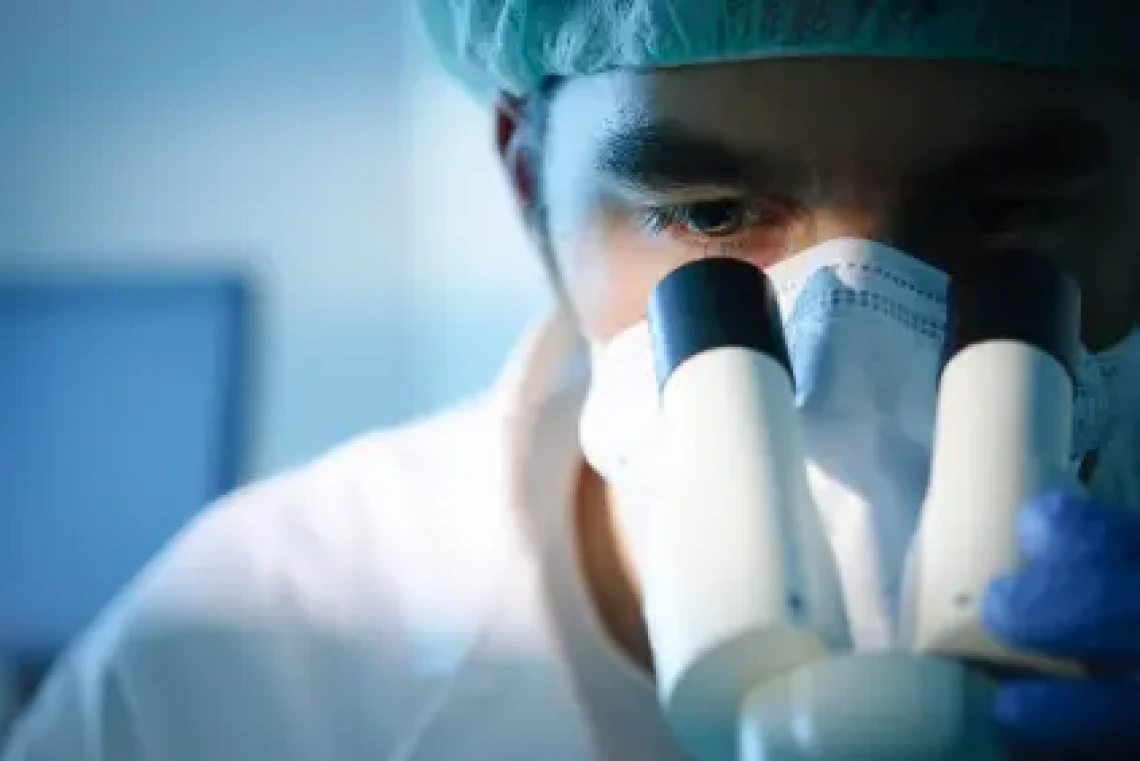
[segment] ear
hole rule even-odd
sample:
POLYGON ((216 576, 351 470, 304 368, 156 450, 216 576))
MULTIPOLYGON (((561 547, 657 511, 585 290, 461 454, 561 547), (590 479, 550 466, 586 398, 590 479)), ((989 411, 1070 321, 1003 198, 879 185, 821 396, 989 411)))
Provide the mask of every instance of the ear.
POLYGON ((495 104, 495 137, 496 149, 511 185, 512 191, 525 220, 532 219, 532 213, 536 199, 534 181, 535 174, 530 162, 534 159, 525 149, 522 100, 501 92, 495 104))

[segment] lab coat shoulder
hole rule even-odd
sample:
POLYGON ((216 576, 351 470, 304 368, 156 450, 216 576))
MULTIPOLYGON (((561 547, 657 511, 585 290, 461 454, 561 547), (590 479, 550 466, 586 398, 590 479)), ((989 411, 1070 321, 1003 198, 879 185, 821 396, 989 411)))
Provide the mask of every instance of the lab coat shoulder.
POLYGON ((363 437, 307 466, 240 491, 204 511, 140 575, 63 660, 16 733, 6 761, 67 758, 76 760, 285 759, 384 757, 445 686, 476 641, 482 614, 507 563, 515 526, 502 487, 501 424, 492 404, 474 403, 411 426, 363 437))

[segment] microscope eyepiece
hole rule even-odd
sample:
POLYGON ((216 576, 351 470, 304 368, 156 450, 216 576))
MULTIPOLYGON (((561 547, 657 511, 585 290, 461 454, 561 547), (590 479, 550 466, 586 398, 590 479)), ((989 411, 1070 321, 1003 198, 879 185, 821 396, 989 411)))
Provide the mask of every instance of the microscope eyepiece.
POLYGON ((774 288, 766 274, 759 268, 747 262, 725 256, 699 260, 683 265, 662 279, 651 294, 648 309, 648 321, 653 339, 658 385, 663 386, 675 370, 691 358, 708 350, 729 347, 750 349, 768 356, 784 368, 791 378, 792 371, 774 288))
POLYGON ((1016 516, 1026 502, 1047 489, 1071 488, 1076 365, 1079 351, 1080 294, 1076 282, 1052 261, 1026 253, 1006 253, 972 260, 952 275, 948 296, 948 327, 940 375, 928 487, 907 563, 901 619, 904 640, 920 653, 958 659, 962 664, 987 664, 990 672, 999 669, 1065 675, 1079 673, 1071 662, 1019 650, 991 637, 981 622, 981 603, 992 580, 1017 568, 1021 562, 1016 516))
POLYGON ((942 369, 960 352, 979 343, 998 340, 1010 340, 1030 345, 1055 358, 1074 380, 1079 348, 1080 292, 1073 278, 1052 261, 1039 255, 1021 252, 1010 252, 972 259, 951 276, 947 297, 947 329, 942 358, 942 369))
POLYGON ((656 501, 653 533, 638 550, 643 607, 653 650, 658 693, 665 717, 684 748, 701 760, 735 758, 743 703, 756 688, 849 644, 849 629, 835 560, 808 483, 790 362, 774 288, 761 268, 737 259, 719 257, 693 261, 669 273, 654 289, 647 308, 658 385, 664 465, 670 487, 656 501))

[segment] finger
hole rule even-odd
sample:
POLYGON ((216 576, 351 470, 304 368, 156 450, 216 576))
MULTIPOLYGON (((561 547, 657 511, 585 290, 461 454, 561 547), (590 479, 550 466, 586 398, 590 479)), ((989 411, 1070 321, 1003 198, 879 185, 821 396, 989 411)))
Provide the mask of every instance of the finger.
POLYGON ((1140 683, 1120 681, 1067 680, 1038 680, 1006 684, 997 691, 993 706, 994 717, 1001 731, 1015 748, 1052 754, 1082 753, 1094 758, 1140 758, 1140 683))
POLYGON ((1121 557, 1140 559, 1140 513, 1131 512, 1091 499, 1087 496, 1059 491, 1052 491, 1035 498, 1018 513, 1017 532, 1021 552, 1027 560, 1067 559, 1089 555, 1121 557))
POLYGON ((1110 664, 1140 664, 1140 567, 1124 567, 1123 562, 1110 563, 1087 561, 1062 564, 1038 563, 991 583, 983 599, 982 612, 983 625, 995 636, 1014 647, 1084 660, 1092 660, 1110 664))

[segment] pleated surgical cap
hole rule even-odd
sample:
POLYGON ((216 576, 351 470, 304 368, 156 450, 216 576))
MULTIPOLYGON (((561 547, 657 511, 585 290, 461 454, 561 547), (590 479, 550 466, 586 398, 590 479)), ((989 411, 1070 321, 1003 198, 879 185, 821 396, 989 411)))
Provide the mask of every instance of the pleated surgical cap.
POLYGON ((433 43, 444 65, 484 99, 500 89, 519 96, 550 76, 582 75, 624 68, 640 69, 715 62, 810 56, 866 56, 986 61, 1076 70, 1132 70, 1140 63, 1140 3, 1135 0, 418 0, 433 43))

